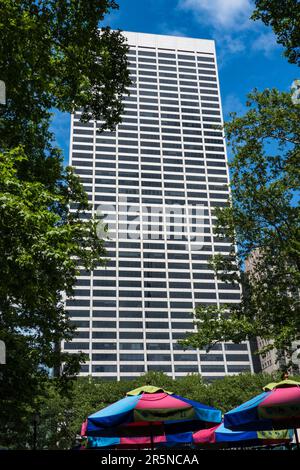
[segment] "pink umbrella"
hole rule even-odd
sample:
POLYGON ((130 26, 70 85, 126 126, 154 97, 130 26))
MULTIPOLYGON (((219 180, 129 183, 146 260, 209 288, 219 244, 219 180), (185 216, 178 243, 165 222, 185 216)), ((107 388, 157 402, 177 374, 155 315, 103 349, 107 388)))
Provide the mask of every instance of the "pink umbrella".
POLYGON ((82 427, 84 434, 88 439, 89 445, 94 448, 105 447, 116 447, 133 445, 140 446, 151 444, 152 448, 154 444, 161 445, 173 445, 188 444, 192 442, 192 435, 195 430, 221 422, 221 411, 156 387, 146 385, 127 393, 126 397, 111 405, 96 412, 88 417, 86 426, 82 427))
POLYGON ((283 443, 289 443, 292 439, 293 434, 291 430, 269 431, 232 431, 224 427, 223 423, 208 429, 201 430, 193 434, 193 442, 198 445, 208 445, 215 444, 223 447, 234 446, 234 447, 244 445, 251 446, 256 445, 269 445, 283 443))
POLYGON ((296 428, 300 428, 300 383, 292 380, 284 380, 278 383, 271 383, 264 387, 264 392, 225 414, 224 417, 224 425, 229 429, 236 431, 279 430, 281 429, 294 428, 296 441, 299 449, 299 443, 296 428))

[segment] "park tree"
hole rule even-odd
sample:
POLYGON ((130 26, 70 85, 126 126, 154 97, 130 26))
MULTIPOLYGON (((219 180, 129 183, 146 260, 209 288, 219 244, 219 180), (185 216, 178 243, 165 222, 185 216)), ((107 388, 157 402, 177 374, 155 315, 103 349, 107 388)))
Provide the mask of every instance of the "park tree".
POLYGON ((265 25, 271 26, 277 38, 277 42, 285 48, 284 54, 288 58, 289 62, 300 65, 300 4, 298 0, 256 0, 255 3, 256 7, 252 15, 252 19, 257 20, 262 20, 265 25))
MULTIPOLYGON (((252 374, 248 372, 246 372, 236 375, 226 376, 222 379, 213 381, 207 388, 205 399, 208 405, 221 409, 222 412, 225 413, 258 395, 262 392, 264 386, 273 381, 276 382, 280 380, 280 374, 274 372, 272 375, 264 373, 252 374)), ((298 380, 295 375, 295 380, 298 380)))
MULTIPOLYGON (((197 374, 188 375, 175 380, 161 372, 152 371, 132 380, 112 381, 105 382, 96 378, 82 377, 73 382, 73 386, 69 391, 68 395, 61 395, 52 380, 47 382, 46 391, 39 398, 40 419, 37 429, 37 449, 70 449, 75 443, 75 438, 80 432, 82 422, 91 414, 123 398, 128 391, 146 384, 150 383, 181 396, 220 409, 224 413, 261 393, 264 386, 273 381, 280 381, 280 373, 268 374, 258 374, 244 373, 232 376, 228 376, 209 382, 197 374)), ((32 420, 27 416, 27 433, 20 433, 17 441, 13 441, 15 448, 25 447, 32 447, 33 433, 32 420)), ((299 375, 292 378, 299 381, 299 375)))
POLYGON ((60 152, 53 143, 53 135, 49 130, 52 109, 56 109, 70 113, 77 109, 82 109, 82 120, 94 119, 101 122, 99 129, 107 127, 111 129, 121 120, 120 116, 123 109, 121 98, 130 82, 126 59, 127 45, 120 31, 112 31, 108 27, 100 28, 103 17, 118 5, 112 0, 94 0, 87 2, 76 0, 69 1, 39 0, 35 2, 24 0, 0 0, 0 29, 1 33, 0 56, 0 79, 6 83, 7 105, 0 108, 0 150, 11 149, 21 144, 30 158, 19 165, 18 175, 24 179, 36 179, 56 191, 62 186, 62 162, 60 152))
MULTIPOLYGON (((247 104, 248 110, 241 118, 232 112, 230 122, 225 124, 225 132, 232 152, 233 158, 229 165, 231 173, 231 195, 226 207, 215 209, 216 221, 215 234, 221 239, 233 242, 228 256, 217 255, 212 258, 211 264, 218 279, 236 289, 242 286, 242 298, 239 304, 222 303, 218 306, 198 305, 195 312, 197 330, 184 338, 180 343, 185 347, 197 347, 210 349, 215 344, 221 341, 232 341, 237 343, 258 336, 267 341, 260 353, 276 348, 278 355, 288 357, 290 366, 298 359, 297 342, 300 338, 299 305, 300 279, 299 275, 300 259, 299 172, 300 145, 299 122, 300 106, 298 89, 291 94, 268 89, 262 92, 255 90, 250 94, 247 104), (253 267, 250 271, 244 269, 249 261, 253 267)), ((272 27, 278 41, 285 49, 285 55, 291 63, 300 65, 300 3, 296 0, 256 0, 252 20, 263 20, 265 25, 272 27)))
POLYGON ((0 79, 6 83, 6 105, 0 105, 0 256, 1 260, 0 281, 0 339, 6 343, 7 357, 6 364, 1 367, 0 385, 2 440, 2 446, 11 443, 25 425, 26 419, 38 406, 37 399, 47 382, 48 371, 65 363, 64 373, 58 386, 65 387, 68 377, 76 373, 83 358, 80 354, 63 354, 55 345, 72 338, 75 332, 63 307, 64 296, 72 294, 78 272, 79 260, 83 269, 89 270, 102 263, 105 256, 104 243, 97 236, 97 220, 91 217, 90 206, 79 179, 71 168, 64 168, 62 151, 54 144, 54 136, 50 130, 52 109, 70 112, 81 108, 83 120, 97 120, 99 129, 112 129, 120 122, 122 110, 122 97, 130 83, 126 55, 128 47, 121 32, 101 27, 102 19, 118 5, 112 0, 83 1, 79 0, 54 1, 0 0, 0 79))
POLYGON ((223 341, 232 341, 237 343, 258 336, 268 341, 261 353, 274 348, 295 358, 294 341, 300 340, 300 219, 299 204, 300 170, 299 166, 300 152, 300 133, 299 128, 300 104, 294 100, 291 94, 272 89, 261 92, 255 91, 250 94, 247 102, 248 110, 243 117, 232 114, 231 121, 225 124, 225 130, 232 153, 232 160, 229 164, 231 172, 231 196, 226 207, 215 209, 216 220, 215 233, 221 240, 232 240, 231 251, 228 255, 216 255, 211 262, 218 279, 236 288, 240 284, 243 288, 241 303, 222 303, 218 306, 199 305, 196 310, 197 331, 187 335, 180 343, 185 347, 210 348, 213 344, 223 341), (254 253, 259 253, 252 272, 245 272, 245 261, 254 253))

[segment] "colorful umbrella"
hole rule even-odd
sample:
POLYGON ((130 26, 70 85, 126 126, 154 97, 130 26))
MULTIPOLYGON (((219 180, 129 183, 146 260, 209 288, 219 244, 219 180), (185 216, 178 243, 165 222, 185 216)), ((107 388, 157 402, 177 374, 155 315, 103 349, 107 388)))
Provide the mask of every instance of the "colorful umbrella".
POLYGON ((264 392, 232 410, 224 415, 224 423, 225 427, 234 431, 261 430, 274 430, 300 427, 300 383, 290 380, 285 380, 278 383, 272 383, 264 387, 264 392))
POLYGON ((221 424, 209 429, 201 430, 193 434, 193 442, 198 445, 215 445, 219 447, 234 447, 246 445, 249 446, 254 446, 269 445, 283 443, 288 443, 292 440, 293 434, 292 430, 270 431, 232 431, 226 428, 222 422, 221 424))
POLYGON ((145 386, 127 393, 126 397, 111 405, 89 416, 87 422, 85 433, 89 441, 89 446, 95 447, 114 446, 143 446, 161 444, 172 445, 192 443, 192 434, 197 429, 207 427, 221 422, 221 411, 156 387, 145 386))
POLYGON ((149 433, 149 427, 144 430, 144 435, 138 436, 138 432, 131 430, 132 435, 115 437, 104 437, 87 436, 87 448, 102 448, 104 447, 126 449, 138 448, 169 447, 192 445, 192 438, 193 432, 169 434, 161 427, 160 435, 156 435, 158 428, 154 428, 152 431, 152 436, 146 434, 149 433))

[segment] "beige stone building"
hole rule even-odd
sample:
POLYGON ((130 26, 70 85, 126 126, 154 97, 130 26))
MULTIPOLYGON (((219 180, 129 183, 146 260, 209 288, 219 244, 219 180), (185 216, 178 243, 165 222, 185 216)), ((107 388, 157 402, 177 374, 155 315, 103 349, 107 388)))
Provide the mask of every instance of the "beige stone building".
MULTIPOLYGON (((283 357, 278 360, 277 355, 278 351, 275 349, 269 351, 264 354, 259 356, 261 371, 267 373, 272 373, 277 371, 281 369, 283 365, 286 365, 288 361, 287 358, 283 357)), ((255 266, 259 257, 259 250, 255 249, 251 254, 245 261, 245 272, 251 273, 255 273, 255 266)), ((299 354, 300 356, 300 341, 292 344, 295 350, 293 361, 297 370, 298 366, 298 373, 300 370, 300 358, 295 357, 299 354)), ((267 345, 273 342, 258 337, 256 338, 258 351, 267 345)))

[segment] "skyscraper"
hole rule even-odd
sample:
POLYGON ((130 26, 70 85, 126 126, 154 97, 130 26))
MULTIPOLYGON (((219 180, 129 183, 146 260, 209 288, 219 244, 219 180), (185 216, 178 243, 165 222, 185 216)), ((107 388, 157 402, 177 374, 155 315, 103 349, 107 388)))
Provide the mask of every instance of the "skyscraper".
POLYGON ((240 292, 238 287, 232 289, 218 280, 208 265, 210 257, 216 253, 228 253, 230 245, 219 240, 213 234, 213 207, 224 206, 228 197, 228 174, 225 145, 222 131, 215 126, 222 124, 221 103, 214 41, 188 38, 125 32, 130 47, 128 57, 133 84, 129 96, 124 96, 125 110, 121 123, 114 132, 96 133, 99 123, 80 123, 80 111, 72 115, 71 130, 70 162, 80 176, 94 211, 100 210, 109 228, 109 239, 106 244, 109 258, 106 268, 100 267, 91 274, 81 271, 76 287, 74 298, 66 300, 66 307, 78 331, 78 335, 72 342, 62 345, 66 351, 82 350, 88 354, 90 360, 82 367, 81 374, 107 378, 131 378, 149 370, 162 371, 174 377, 200 372, 207 380, 252 368, 249 343, 216 345, 210 353, 197 350, 183 350, 176 341, 193 328, 193 309, 198 303, 207 304, 239 302, 240 292))

